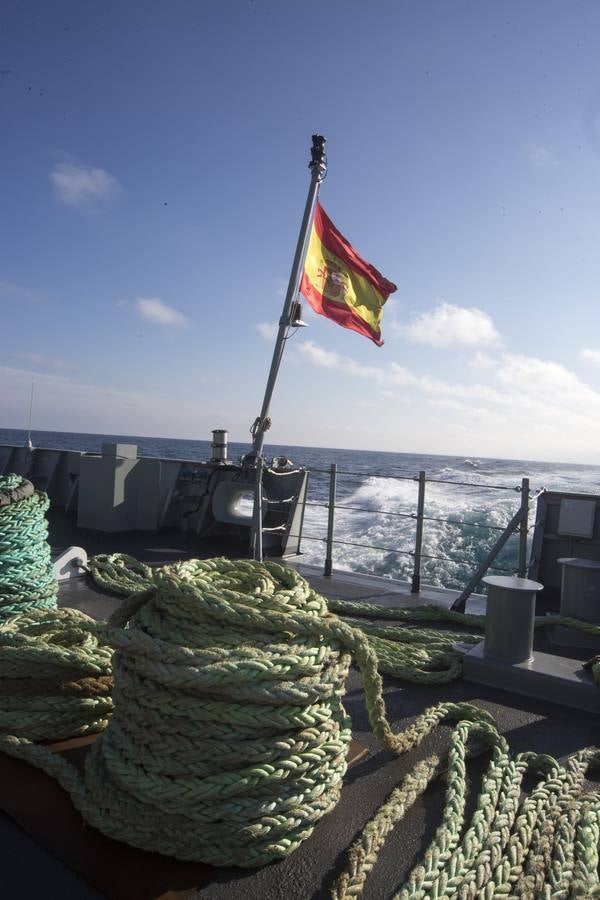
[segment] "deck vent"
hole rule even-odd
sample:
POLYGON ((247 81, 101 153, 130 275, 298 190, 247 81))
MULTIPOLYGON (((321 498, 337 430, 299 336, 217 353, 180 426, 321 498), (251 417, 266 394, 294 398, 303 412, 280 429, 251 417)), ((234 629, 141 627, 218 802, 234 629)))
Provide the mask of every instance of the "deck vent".
POLYGON ((213 439, 211 444, 213 456, 211 462, 225 464, 228 462, 227 456, 228 450, 228 434, 227 430, 221 429, 212 430, 213 439))

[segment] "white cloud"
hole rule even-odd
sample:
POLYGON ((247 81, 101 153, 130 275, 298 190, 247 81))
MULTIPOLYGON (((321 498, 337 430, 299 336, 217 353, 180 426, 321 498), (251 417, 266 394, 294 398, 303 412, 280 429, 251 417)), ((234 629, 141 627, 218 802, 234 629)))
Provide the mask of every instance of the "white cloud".
POLYGON ((394 363, 387 368, 361 364, 349 357, 343 356, 333 351, 328 351, 313 341, 308 340, 299 344, 296 349, 304 357, 318 367, 339 371, 347 375, 365 377, 372 379, 379 382, 404 383, 403 374, 408 371, 394 363))
POLYGON ((190 422, 194 423, 194 430, 199 427, 207 434, 214 425, 217 413, 212 410, 205 396, 200 401, 192 385, 186 394, 153 391, 133 387, 97 384, 82 381, 57 373, 44 373, 22 368, 0 366, 0 405, 5 425, 22 428, 27 422, 31 384, 35 383, 32 424, 34 429, 114 434, 157 435, 161 433, 175 437, 190 436, 190 422))
POLYGON ((600 363, 600 349, 582 348, 579 354, 581 358, 595 363, 600 363))
MULTIPOLYGON (((0 406, 3 426, 23 429, 27 422, 32 380, 35 384, 32 424, 34 430, 81 432, 129 435, 163 435, 174 438, 195 438, 200 434, 210 435, 211 429, 220 424, 223 410, 216 386, 219 379, 206 378, 207 386, 199 403, 196 377, 176 391, 167 383, 151 390, 148 384, 138 387, 123 383, 113 384, 88 382, 57 372, 37 372, 28 367, 0 366, 0 406)), ((245 405, 241 410, 231 410, 227 417, 227 426, 245 438, 248 428, 248 409, 245 405)))
POLYGON ((431 311, 422 314, 400 329, 400 333, 411 342, 437 346, 448 346, 454 344, 471 345, 486 345, 498 343, 500 338, 489 315, 478 308, 464 308, 443 302, 431 311))
POLYGON ((305 360, 322 368, 333 369, 345 375, 377 382, 391 400, 391 388, 402 385, 400 395, 411 396, 418 414, 415 426, 421 437, 429 432, 436 443, 428 452, 452 452, 534 459, 597 460, 597 448, 600 443, 600 394, 560 363, 505 352, 500 355, 492 367, 483 368, 481 373, 490 383, 450 382, 428 375, 419 375, 394 363, 381 366, 367 366, 307 341, 297 347, 305 360), (435 418, 423 412, 423 400, 437 412, 435 418))
POLYGON ((528 161, 533 168, 551 168, 558 165, 559 161, 555 154, 546 146, 534 143, 529 143, 526 147, 526 153, 528 161))
POLYGON ((88 206, 108 201, 120 194, 121 188, 118 180, 103 169, 69 163, 57 163, 50 175, 50 178, 59 201, 67 205, 76 206, 88 206))
POLYGON ((478 350, 469 361, 469 365, 473 368, 486 370, 492 368, 496 365, 496 360, 492 357, 479 351, 478 350))
POLYGON ((140 297, 136 299, 136 307, 141 317, 146 320, 163 325, 172 326, 182 326, 186 324, 188 320, 182 313, 170 307, 158 298, 146 298, 140 297))
POLYGON ((262 338, 268 341, 274 341, 278 333, 278 325, 274 323, 265 322, 261 322, 256 324, 256 328, 262 338))
POLYGON ((68 363, 63 360, 49 358, 40 354, 27 352, 29 353, 14 353, 15 358, 19 359, 26 363, 37 367, 61 370, 72 368, 72 364, 68 363))

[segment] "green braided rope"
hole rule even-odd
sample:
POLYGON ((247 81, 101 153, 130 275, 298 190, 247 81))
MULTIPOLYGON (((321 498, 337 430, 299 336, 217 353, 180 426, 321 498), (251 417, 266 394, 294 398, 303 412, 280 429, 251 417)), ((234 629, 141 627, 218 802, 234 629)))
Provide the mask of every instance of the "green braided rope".
POLYGON ((367 708, 374 733, 390 749, 401 753, 416 745, 437 722, 447 717, 489 721, 487 715, 466 704, 448 704, 426 714, 402 735, 395 735, 387 722, 376 655, 366 636, 328 612, 326 603, 297 572, 272 562, 217 560, 184 562, 153 572, 154 589, 133 595, 112 617, 108 626, 96 625, 96 630, 114 649, 114 714, 88 755, 84 775, 44 749, 13 735, 0 738, 0 747, 39 766, 59 778, 86 820, 112 838, 177 858, 226 865, 258 866, 291 853, 312 831, 316 822, 338 802, 351 732, 341 698, 352 657, 363 675, 367 708))
POLYGON ((81 612, 56 608, 57 587, 47 539, 48 527, 45 514, 50 502, 45 494, 34 490, 32 484, 20 476, 12 474, 0 477, 0 734, 12 733, 32 740, 59 739, 103 730, 113 706, 111 698, 111 648, 100 645, 94 633, 95 622, 81 612))
POLYGON ((55 607, 57 588, 47 540, 48 527, 45 515, 49 502, 47 495, 33 490, 29 496, 17 498, 19 490, 30 484, 19 475, 9 474, 0 477, 0 495, 6 495, 8 500, 11 494, 17 499, 0 505, 0 619, 6 616, 35 609, 47 609, 55 607))
MULTIPOLYGON (((410 627, 405 623, 418 621, 437 622, 479 629, 485 628, 485 616, 461 613, 433 605, 403 608, 387 607, 377 603, 327 599, 328 608, 350 625, 367 634, 378 658, 380 672, 414 683, 443 684, 462 677, 463 652, 457 645, 473 646, 481 640, 480 636, 466 632, 448 631, 410 627)), ((158 569, 150 567, 126 554, 101 554, 90 559, 88 565, 93 578, 99 585, 107 590, 128 596, 152 588, 158 569)), ((546 616, 536 618, 535 627, 560 624, 592 634, 600 635, 600 626, 560 616, 546 616)), ((195 560, 181 564, 188 577, 193 579, 195 560)), ((600 664, 593 669, 596 682, 600 684, 600 664)))
POLYGON ((111 667, 112 649, 98 641, 95 621, 83 613, 73 609, 54 609, 25 612, 0 621, 0 734, 15 734, 31 740, 54 740, 102 731, 114 706, 110 694, 112 686, 111 667))
POLYGON ((361 896, 367 878, 387 837, 433 780, 445 771, 447 784, 444 816, 429 847, 394 897, 403 900, 431 900, 444 897, 487 898, 518 897, 536 898, 599 897, 598 844, 600 833, 600 792, 584 793, 584 778, 589 767, 600 767, 600 749, 582 749, 568 758, 564 766, 545 754, 522 753, 511 758, 505 740, 489 724, 476 722, 459 722, 453 732, 448 753, 442 760, 436 754, 420 761, 369 822, 349 852, 348 866, 332 887, 333 900, 345 900, 361 896), (493 751, 469 825, 465 829, 466 759, 473 738, 493 751), (531 773, 539 778, 532 791, 521 800, 524 777, 531 773))
MULTIPOLYGON (((470 646, 478 643, 480 638, 472 634, 441 631, 367 622, 357 616, 368 615, 368 604, 347 603, 343 601, 327 600, 329 610, 336 612, 350 625, 367 633, 378 658, 380 671, 407 681, 432 684, 443 684, 461 677, 463 652, 456 648, 457 641, 470 646)), ((159 569, 150 567, 125 554, 105 554, 92 557, 88 563, 90 572, 97 584, 107 590, 128 596, 152 588, 159 569)), ((469 626, 481 624, 479 618, 441 610, 442 616, 438 607, 427 607, 428 614, 417 608, 414 615, 402 615, 407 610, 401 610, 398 619, 416 619, 445 620, 449 613, 451 621, 469 626)), ((180 563, 188 578, 193 580, 196 560, 180 563)), ((393 611, 374 604, 374 616, 379 616, 379 610, 389 613, 393 611)))
POLYGON ((470 705, 446 703, 428 710, 400 735, 393 734, 387 722, 376 655, 367 637, 334 614, 298 573, 270 562, 215 560, 183 563, 152 572, 152 588, 146 579, 136 584, 138 591, 111 617, 111 627, 95 626, 114 648, 115 713, 88 756, 83 777, 63 759, 15 736, 0 739, 2 749, 46 770, 61 782, 87 821, 111 837, 167 855, 225 865, 256 866, 291 853, 338 799, 350 728, 341 701, 351 656, 362 673, 367 708, 374 733, 388 749, 401 753, 416 747, 441 721, 457 721, 446 758, 434 756, 419 763, 367 826, 350 854, 349 867, 333 888, 333 898, 358 897, 386 836, 433 779, 446 771, 447 787, 444 816, 430 847, 397 896, 404 898, 473 897, 598 897, 597 849, 600 824, 600 797, 581 793, 587 767, 600 764, 600 750, 583 750, 562 765, 542 754, 519 754, 514 759, 486 713, 470 705), (484 746, 493 753, 469 827, 465 831, 466 755, 484 746), (521 803, 523 777, 533 771, 541 778, 521 803))
MULTIPOLYGON (((337 599, 328 599, 328 605, 331 611, 345 618, 349 616, 401 621, 412 620, 422 620, 446 622, 476 628, 485 628, 485 615, 480 615, 461 613, 440 606, 428 605, 401 608, 384 606, 380 604, 369 602, 352 601, 337 599)), ((536 617, 534 624, 536 628, 546 626, 561 625, 593 635, 600 636, 600 625, 594 623, 563 616, 550 614, 543 616, 536 617)))

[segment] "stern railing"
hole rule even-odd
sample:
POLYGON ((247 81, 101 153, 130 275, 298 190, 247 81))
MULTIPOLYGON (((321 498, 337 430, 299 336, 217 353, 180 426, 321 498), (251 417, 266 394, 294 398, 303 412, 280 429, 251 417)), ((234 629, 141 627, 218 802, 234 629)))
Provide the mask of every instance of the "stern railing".
POLYGON ((465 561, 455 557, 432 555, 423 552, 423 539, 426 522, 434 522, 456 526, 483 529, 498 533, 498 537, 472 575, 452 606, 453 610, 464 611, 467 600, 489 570, 526 577, 528 569, 527 551, 528 543, 530 501, 537 498, 540 492, 533 497, 528 477, 522 478, 520 485, 511 486, 482 482, 470 482, 428 477, 425 470, 420 470, 417 475, 397 475, 355 472, 338 469, 337 463, 332 463, 329 469, 310 469, 314 473, 329 475, 328 502, 306 500, 306 506, 319 507, 327 510, 327 531, 325 537, 303 534, 302 539, 326 543, 324 575, 331 576, 333 572, 334 546, 341 545, 412 557, 411 593, 418 594, 421 589, 423 560, 430 560, 461 563, 465 561), (480 489, 516 493, 520 495, 520 506, 505 526, 426 515, 426 487, 431 484, 442 484, 460 488, 480 489), (415 523, 414 546, 411 550, 339 539, 335 537, 336 510, 341 510, 397 518, 412 519, 415 523), (417 482, 416 508, 414 512, 407 512, 368 508, 336 502, 339 476, 350 476, 364 479, 373 478, 417 482), (519 535, 517 563, 516 570, 492 565, 511 536, 519 535))

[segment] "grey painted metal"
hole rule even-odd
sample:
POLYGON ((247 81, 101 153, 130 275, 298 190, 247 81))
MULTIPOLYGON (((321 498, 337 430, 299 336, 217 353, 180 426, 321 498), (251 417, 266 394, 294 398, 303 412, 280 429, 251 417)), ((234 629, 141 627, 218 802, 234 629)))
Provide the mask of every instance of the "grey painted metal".
POLYGON ((418 478, 418 496, 417 503, 416 524, 415 545, 413 571, 411 589, 411 593, 419 593, 421 582, 421 563, 423 534, 426 476, 426 471, 420 470, 418 478))
POLYGON ((287 533, 282 546, 282 556, 295 556, 300 553, 301 542, 306 502, 306 494, 308 486, 309 476, 309 472, 305 470, 301 473, 301 483, 297 495, 297 499, 290 512, 288 519, 287 533))
MULTIPOLYGON (((600 692, 591 675, 583 669, 581 660, 536 651, 533 659, 523 663, 511 664, 487 657, 484 652, 484 641, 468 651, 463 659, 463 674, 465 681, 479 684, 557 704, 572 710, 582 710, 589 713, 600 714, 600 692)), ((589 721, 588 717, 580 715, 580 720, 589 721)), ((598 727, 595 720, 592 727, 598 727)))
MULTIPOLYGON (((588 651, 590 656, 600 653, 600 635, 596 634, 589 634, 567 626, 555 625, 551 626, 546 626, 545 630, 550 646, 562 648, 581 649, 588 651)), ((547 613, 547 615, 552 615, 552 613, 547 613)))
POLYGON ((77 526, 107 532, 135 530, 157 531, 160 506, 161 460, 154 458, 138 458, 136 445, 104 445, 112 451, 101 455, 83 455, 80 460, 80 468, 78 486, 77 526))
POLYGON ((212 452, 212 462, 227 463, 228 446, 228 431, 224 429, 215 429, 211 431, 213 436, 211 444, 212 452))
POLYGON ((557 530, 558 534, 581 538, 590 540, 593 536, 597 505, 596 501, 568 498, 561 498, 558 526, 557 530))
POLYGON ((556 561, 562 566, 561 603, 560 609, 561 615, 595 623, 600 623, 600 561, 580 558, 560 558, 556 561))
MULTIPOLYGON (((265 433, 270 425, 269 416, 270 405, 288 334, 292 319, 292 312, 298 292, 311 232, 319 189, 326 172, 324 149, 325 139, 318 135, 312 135, 311 162, 310 161, 311 180, 284 303, 260 415, 255 421, 251 429, 253 440, 253 453, 256 459, 262 455, 265 433)), ((257 543, 256 535, 252 534, 251 542, 255 549, 255 559, 257 543)), ((254 522, 262 521, 255 508, 254 522)), ((258 489, 255 494, 255 498, 259 497, 258 489)), ((258 468, 255 476, 258 478, 258 468)))
POLYGON ((107 443, 102 443, 102 449, 101 454, 103 457, 107 457, 123 459, 137 459, 138 455, 138 449, 137 445, 131 444, 109 442, 107 443))
POLYGON ((271 401, 291 320, 290 316, 293 304, 297 296, 310 236, 319 189, 326 172, 326 163, 324 157, 325 138, 313 134, 311 151, 312 157, 309 167, 311 171, 311 179, 284 304, 266 388, 260 415, 254 425, 253 440, 253 451, 258 457, 262 452, 267 421, 271 401))
POLYGON ((259 455, 256 460, 256 471, 253 519, 253 548, 255 560, 262 561, 263 555, 262 526, 263 514, 263 499, 262 495, 263 485, 263 457, 259 455))
POLYGON ((544 588, 540 583, 528 579, 511 576, 492 576, 482 579, 488 588, 486 610, 486 621, 484 645, 484 653, 487 658, 494 659, 511 664, 526 662, 532 660, 536 593, 544 588))
POLYGON ((487 570, 521 522, 522 510, 519 508, 485 558, 476 570, 463 591, 452 605, 452 610, 457 611, 464 612, 467 599, 481 581, 487 570))
POLYGON ((518 575, 519 578, 525 578, 527 574, 527 546, 528 532, 529 510, 529 497, 530 485, 529 478, 523 477, 521 485, 521 516, 519 536, 518 575))
POLYGON ((592 560, 600 560, 600 515, 596 509, 593 534, 591 538, 580 537, 572 534, 560 534, 561 517, 565 500, 593 501, 597 509, 600 498, 598 494, 547 490, 537 498, 536 520, 533 538, 531 562, 529 568, 529 577, 541 581, 545 587, 544 601, 559 607, 561 592, 563 571, 558 559, 577 557, 592 560))
POLYGON ((332 572, 333 556, 334 526, 336 493, 337 471, 337 465, 332 463, 330 469, 329 497, 328 512, 327 546, 324 573, 325 576, 331 576, 332 572))

